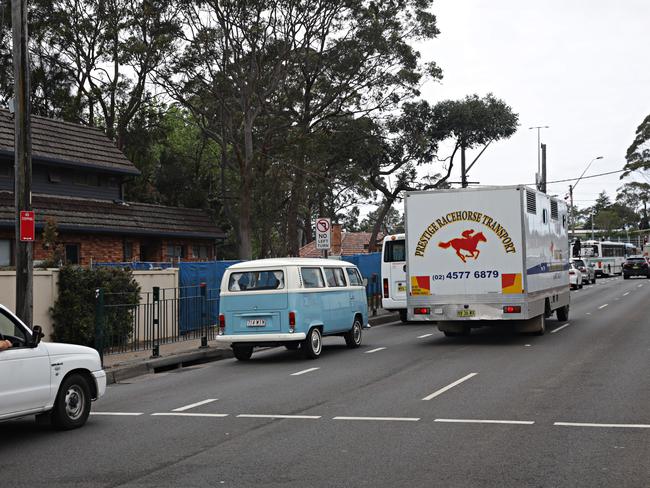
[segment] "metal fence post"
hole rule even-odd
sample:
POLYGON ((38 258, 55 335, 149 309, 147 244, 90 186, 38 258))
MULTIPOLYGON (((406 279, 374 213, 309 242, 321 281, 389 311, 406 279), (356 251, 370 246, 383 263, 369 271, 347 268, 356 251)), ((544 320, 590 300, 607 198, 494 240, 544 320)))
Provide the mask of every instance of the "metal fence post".
POLYGON ((95 290, 95 348, 98 352, 103 366, 103 343, 104 321, 104 290, 100 288, 95 290))
POLYGON ((159 357, 160 353, 159 350, 159 341, 160 337, 159 324, 160 311, 159 307, 160 297, 160 287, 153 287, 152 321, 153 327, 152 334, 153 342, 152 353, 152 357, 159 357))
POLYGON ((377 315, 378 287, 378 276, 375 272, 372 275, 372 315, 375 316, 377 315))
POLYGON ((206 318, 206 312, 207 290, 207 284, 204 282, 200 282, 201 308, 201 328, 202 332, 201 343, 200 348, 208 348, 207 328, 208 326, 206 318))

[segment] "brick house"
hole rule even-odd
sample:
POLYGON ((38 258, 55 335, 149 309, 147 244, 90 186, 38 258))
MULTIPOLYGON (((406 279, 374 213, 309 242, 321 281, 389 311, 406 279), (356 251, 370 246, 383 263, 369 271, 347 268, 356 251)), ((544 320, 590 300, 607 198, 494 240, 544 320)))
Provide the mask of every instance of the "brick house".
MULTIPOLYGON (((32 206, 35 213, 37 237, 33 248, 35 261, 47 259, 51 251, 43 246, 42 232, 46 219, 52 219, 56 222, 61 248, 68 263, 87 265, 91 262, 195 260, 216 259, 215 243, 226 236, 203 210, 137 203, 124 201, 124 186, 127 179, 139 175, 139 171, 100 129, 34 116, 32 122, 32 206)), ((0 109, 0 267, 13 264, 14 231, 16 218, 13 192, 14 152, 14 120, 9 111, 0 109)))
MULTIPOLYGON (((331 240, 332 247, 330 253, 333 256, 349 256, 359 254, 365 254, 369 253, 369 245, 372 232, 349 232, 341 231, 341 224, 333 224, 331 240)), ((316 249, 316 242, 313 241, 300 248, 299 253, 299 257, 322 257, 323 251, 316 249)), ((377 244, 377 250, 381 252, 381 245, 384 235, 383 233, 379 233, 376 240, 377 244)))

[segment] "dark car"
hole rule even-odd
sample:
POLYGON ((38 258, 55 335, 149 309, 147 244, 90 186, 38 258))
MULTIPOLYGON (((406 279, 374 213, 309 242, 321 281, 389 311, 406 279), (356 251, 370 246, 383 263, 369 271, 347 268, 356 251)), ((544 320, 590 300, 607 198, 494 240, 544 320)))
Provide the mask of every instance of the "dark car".
POLYGON ((625 280, 632 276, 642 276, 650 279, 650 267, 648 263, 647 259, 642 256, 636 257, 628 257, 623 265, 623 276, 625 280))

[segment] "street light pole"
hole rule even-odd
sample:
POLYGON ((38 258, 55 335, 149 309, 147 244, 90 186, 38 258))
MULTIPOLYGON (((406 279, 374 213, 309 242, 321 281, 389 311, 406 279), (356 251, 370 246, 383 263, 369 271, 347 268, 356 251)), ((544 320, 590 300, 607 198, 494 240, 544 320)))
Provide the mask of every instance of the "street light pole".
MULTIPOLYGON (((595 160, 603 159, 603 156, 599 156, 594 158, 590 161, 585 169, 580 176, 576 181, 576 182, 569 186, 570 202, 571 207, 570 210, 570 219, 572 223, 572 232, 574 238, 575 236, 575 222, 574 215, 573 196, 573 192, 579 182, 583 177, 591 165, 595 160)), ((592 241, 593 239, 593 209, 592 212, 592 216, 591 220, 592 226, 592 241)))

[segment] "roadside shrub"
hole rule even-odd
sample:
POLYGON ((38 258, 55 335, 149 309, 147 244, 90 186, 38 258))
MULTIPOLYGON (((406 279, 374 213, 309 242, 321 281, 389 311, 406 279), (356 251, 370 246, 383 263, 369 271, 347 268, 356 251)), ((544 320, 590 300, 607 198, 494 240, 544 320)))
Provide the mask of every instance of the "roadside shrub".
POLYGON ((104 345, 122 343, 131 337, 133 330, 133 317, 137 310, 136 306, 139 302, 140 288, 129 269, 100 268, 90 269, 74 266, 65 266, 60 269, 59 276, 58 298, 51 310, 54 332, 54 341, 85 345, 93 347, 95 343, 95 290, 101 287, 104 291, 104 345))

